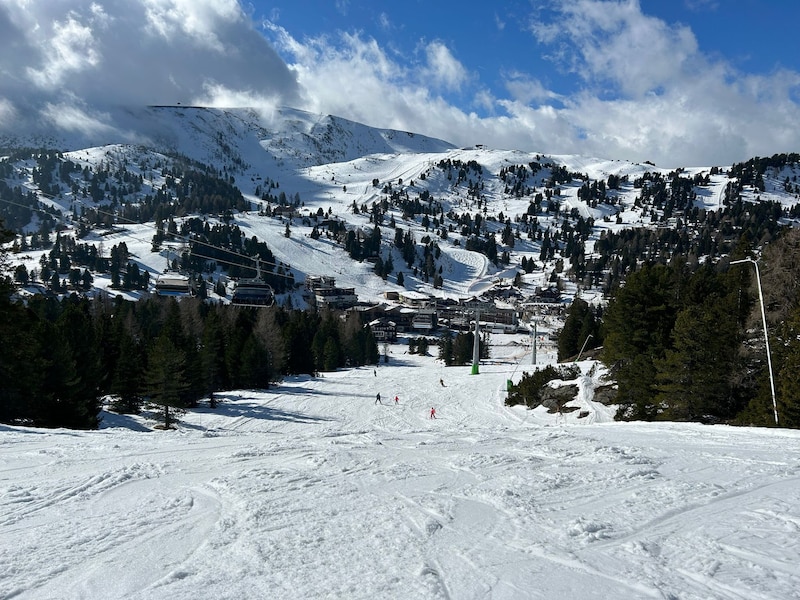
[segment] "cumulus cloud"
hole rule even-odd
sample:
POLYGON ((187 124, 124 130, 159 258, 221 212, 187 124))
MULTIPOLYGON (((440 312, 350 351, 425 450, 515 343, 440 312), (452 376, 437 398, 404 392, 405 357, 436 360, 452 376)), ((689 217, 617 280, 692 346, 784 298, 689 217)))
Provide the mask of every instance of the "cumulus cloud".
POLYGON ((643 12, 638 0, 549 0, 547 10, 530 15, 531 47, 520 51, 540 52, 580 84, 573 89, 550 89, 533 74, 516 71, 504 73, 508 97, 495 97, 439 42, 426 44, 422 64, 401 63, 371 38, 356 33, 300 41, 273 23, 266 23, 269 36, 297 74, 307 110, 337 114, 376 126, 408 129, 444 138, 461 146, 481 142, 494 146, 555 153, 587 154, 638 161, 651 160, 666 166, 726 164, 758 155, 795 150, 800 144, 800 134, 787 125, 800 119, 796 96, 800 82, 800 75, 787 71, 758 76, 737 72, 731 65, 703 54, 692 31, 685 26, 668 24, 643 12), (472 108, 458 106, 445 98, 453 90, 473 98, 472 108))
MULTIPOLYGON (((20 123, 102 134, 110 124, 108 108, 115 105, 181 104, 269 107, 281 104, 341 116, 375 126, 402 129, 439 137, 460 145, 481 144, 539 152, 583 154, 640 161, 651 160, 665 166, 722 164, 800 148, 800 132, 790 126, 799 120, 800 74, 787 70, 757 75, 742 73, 724 61, 703 54, 692 31, 645 14, 638 0, 541 0, 529 20, 530 46, 518 51, 546 57, 576 84, 545 83, 537 74, 520 70, 482 75, 505 81, 505 90, 492 90, 444 42, 420 40, 415 52, 384 48, 377 40, 360 32, 340 32, 302 40, 277 24, 278 12, 272 11, 270 21, 254 24, 238 0, 0 0, 0 130, 20 123)), ((693 6, 713 10, 715 0, 692 0, 693 6)), ((392 28, 387 14, 380 13, 381 30, 392 28)), ((349 1, 339 0, 337 10, 349 11, 349 1)))
POLYGON ((567 98, 562 113, 583 134, 575 145, 600 153, 639 160, 648 158, 667 164, 703 164, 711 160, 723 164, 759 155, 791 150, 800 144, 800 136, 787 132, 786 124, 798 120, 800 111, 793 97, 800 85, 800 75, 785 70, 764 76, 752 76, 738 72, 725 62, 712 59, 700 53, 695 35, 686 27, 669 25, 643 13, 638 0, 558 0, 552 4, 556 17, 547 23, 532 22, 531 30, 541 44, 558 49, 551 57, 564 69, 580 78, 585 86, 580 93, 567 98))
POLYGON ((555 22, 544 24, 532 21, 531 29, 541 43, 551 44, 558 40, 563 53, 556 60, 588 83, 611 84, 625 94, 639 95, 657 88, 666 82, 679 80, 683 73, 700 70, 704 67, 694 35, 688 28, 680 26, 670 27, 663 21, 643 14, 637 0, 602 2, 595 0, 574 0, 558 3, 559 15, 555 22))
POLYGON ((134 106, 199 102, 227 97, 278 98, 287 105, 297 102, 299 89, 294 75, 245 14, 237 0, 71 0, 3 0, 0 4, 0 33, 5 41, 0 48, 0 96, 6 99, 2 114, 12 111, 26 115, 28 125, 81 122, 74 117, 79 113, 92 114, 85 107, 134 106), (54 119, 60 110, 65 118, 54 119))
POLYGON ((427 65, 424 71, 423 76, 434 86, 449 90, 459 90, 468 77, 466 69, 452 54, 448 47, 440 42, 432 42, 425 47, 425 51, 427 59, 427 65))
POLYGON ((67 101, 56 103, 46 102, 41 112, 41 116, 49 125, 65 131, 78 133, 89 136, 112 133, 114 129, 110 117, 107 113, 97 112, 86 106, 78 99, 71 99, 71 102, 67 101))

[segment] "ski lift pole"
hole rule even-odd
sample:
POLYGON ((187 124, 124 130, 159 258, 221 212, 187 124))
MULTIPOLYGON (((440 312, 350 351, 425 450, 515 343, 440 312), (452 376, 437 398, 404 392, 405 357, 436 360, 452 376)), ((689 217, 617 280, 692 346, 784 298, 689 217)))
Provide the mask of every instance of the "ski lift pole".
POLYGON ((479 374, 480 345, 479 318, 479 311, 476 310, 475 315, 475 328, 474 333, 473 356, 473 360, 471 374, 475 375, 479 374))

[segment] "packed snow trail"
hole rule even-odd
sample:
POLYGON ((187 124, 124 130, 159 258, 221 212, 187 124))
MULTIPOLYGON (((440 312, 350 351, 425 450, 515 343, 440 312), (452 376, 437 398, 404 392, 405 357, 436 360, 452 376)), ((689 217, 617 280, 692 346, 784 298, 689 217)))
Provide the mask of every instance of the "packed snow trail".
MULTIPOLYGON (((106 415, 106 428, 93 433, 0 427, 0 598, 312 598, 389 599, 490 598, 668 598, 693 599, 792 598, 800 587, 800 432, 686 424, 602 423, 570 413, 561 421, 543 411, 504 407, 506 382, 533 368, 517 345, 498 343, 477 376, 467 367, 444 368, 435 358, 404 354, 406 346, 392 346, 390 364, 290 379, 267 391, 220 393, 221 407, 187 412, 176 431, 152 432, 147 418, 106 415), (385 404, 373 403, 378 392, 385 404)), ((591 402, 591 378, 585 375, 577 403, 591 402)), ((606 415, 598 404, 596 420, 606 415)))

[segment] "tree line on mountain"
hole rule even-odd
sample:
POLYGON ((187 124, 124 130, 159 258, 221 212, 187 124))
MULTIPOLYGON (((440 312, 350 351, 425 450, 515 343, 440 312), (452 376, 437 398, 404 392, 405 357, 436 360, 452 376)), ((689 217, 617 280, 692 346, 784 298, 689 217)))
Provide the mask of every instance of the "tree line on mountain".
MULTIPOLYGON (((633 227, 616 230, 603 230, 595 242, 591 253, 584 252, 588 236, 573 215, 565 215, 560 232, 545 232, 540 260, 552 258, 556 249, 570 262, 569 278, 586 287, 600 287, 607 295, 644 262, 664 264, 674 260, 686 260, 694 269, 703 260, 717 261, 731 252, 743 235, 762 246, 774 241, 782 232, 781 218, 791 218, 791 213, 777 202, 766 201, 750 202, 738 192, 723 202, 718 210, 709 210, 686 206, 674 222, 662 227, 633 227), (570 227, 571 220, 575 220, 578 225, 570 227)), ((670 198, 653 201, 654 196, 650 195, 651 200, 641 206, 650 210, 655 224, 663 222, 664 211, 674 200, 670 198)), ((681 184, 676 187, 685 191, 687 187, 681 184)))
MULTIPOLYGON (((33 161, 31 176, 33 183, 46 195, 55 198, 67 191, 71 194, 74 218, 84 224, 80 231, 84 234, 93 226, 110 227, 118 220, 141 223, 164 220, 171 216, 183 216, 189 214, 223 214, 227 211, 249 209, 248 205, 230 175, 213 167, 179 156, 157 159, 151 164, 149 159, 141 159, 138 174, 129 169, 128 158, 103 160, 94 167, 80 165, 59 151, 51 150, 20 149, 11 153, 0 162, 0 199, 5 200, 0 208, 0 217, 11 230, 19 231, 30 223, 33 211, 42 214, 50 212, 56 219, 59 215, 57 210, 41 203, 36 195, 26 191, 20 186, 9 186, 4 180, 19 174, 12 165, 16 161, 33 161), (159 174, 164 184, 143 196, 145 171, 151 180, 159 174)), ((29 242, 32 248, 49 246, 48 233, 54 229, 54 223, 50 223, 47 231, 42 231, 29 242)))
POLYGON ((29 272, 25 264, 18 265, 14 270, 14 281, 23 286, 38 282, 42 283, 55 293, 64 293, 70 290, 84 292, 91 289, 95 274, 111 274, 111 289, 126 290, 147 290, 150 282, 150 276, 148 272, 139 268, 136 262, 129 260, 130 255, 125 242, 113 245, 108 256, 102 257, 96 245, 78 243, 72 236, 62 237, 59 232, 49 252, 40 256, 39 269, 34 269, 29 272))
MULTIPOLYGON (((220 270, 227 272, 231 278, 256 278, 260 272, 261 279, 272 287, 276 293, 284 293, 295 286, 294 275, 291 266, 278 261, 269 247, 255 236, 246 237, 237 224, 223 223, 211 224, 203 219, 192 217, 182 221, 179 227, 174 228, 176 239, 189 240, 188 248, 180 253, 180 260, 174 267, 195 274, 214 273, 220 270)), ((171 233, 164 233, 164 229, 158 229, 153 244, 160 243, 170 238, 171 233)), ((170 225, 168 231, 174 230, 170 225)))

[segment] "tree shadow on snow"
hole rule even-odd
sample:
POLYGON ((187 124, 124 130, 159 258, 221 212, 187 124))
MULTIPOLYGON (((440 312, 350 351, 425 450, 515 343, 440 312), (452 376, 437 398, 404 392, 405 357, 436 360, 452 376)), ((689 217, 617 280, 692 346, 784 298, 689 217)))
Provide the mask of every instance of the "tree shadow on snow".
POLYGON ((101 421, 99 425, 99 429, 120 428, 141 432, 149 432, 153 429, 140 422, 135 416, 117 413, 113 413, 105 411, 101 413, 101 421))
MULTIPOLYGON (((247 418, 257 420, 291 422, 309 424, 320 422, 330 421, 331 419, 324 417, 313 416, 296 411, 289 411, 261 404, 238 395, 215 394, 218 402, 217 408, 198 408, 191 411, 195 413, 210 414, 229 417, 233 419, 247 418)), ((201 430, 206 429, 201 425, 197 425, 181 420, 181 427, 201 430)))

